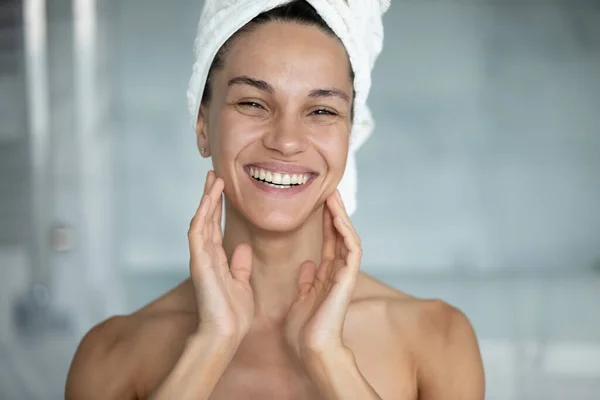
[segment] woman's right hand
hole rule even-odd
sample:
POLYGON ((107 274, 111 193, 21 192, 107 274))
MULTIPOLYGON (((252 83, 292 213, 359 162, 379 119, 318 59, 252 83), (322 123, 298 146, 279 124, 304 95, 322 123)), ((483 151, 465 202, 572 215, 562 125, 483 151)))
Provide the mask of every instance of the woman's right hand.
POLYGON ((202 200, 190 225, 188 235, 190 251, 190 273, 195 290, 198 318, 198 333, 216 340, 223 339, 230 341, 235 345, 239 344, 250 328, 254 313, 254 303, 253 294, 249 281, 252 268, 252 250, 248 244, 241 244, 235 249, 229 265, 222 243, 221 219, 222 213, 222 202, 224 183, 222 179, 217 177, 214 171, 208 171, 202 200))

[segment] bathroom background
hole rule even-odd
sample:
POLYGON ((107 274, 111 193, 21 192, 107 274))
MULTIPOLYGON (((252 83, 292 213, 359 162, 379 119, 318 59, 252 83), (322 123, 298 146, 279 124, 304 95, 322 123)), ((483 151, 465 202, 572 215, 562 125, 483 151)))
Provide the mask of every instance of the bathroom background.
MULTIPOLYGON (((384 50, 375 68, 370 101, 378 127, 358 154, 359 176, 358 212, 352 217, 364 245, 363 270, 404 291, 422 297, 438 297, 462 309, 471 320, 479 338, 485 365, 488 400, 579 400, 600 398, 600 2, 588 0, 395 0, 384 18, 386 33, 384 50)), ((129 313, 171 288, 187 276, 187 226, 199 199, 209 162, 200 158, 187 114, 185 93, 191 69, 193 40, 202 2, 189 0, 0 0, 0 400, 62 400, 66 373, 79 340, 93 325, 113 314, 129 313)))

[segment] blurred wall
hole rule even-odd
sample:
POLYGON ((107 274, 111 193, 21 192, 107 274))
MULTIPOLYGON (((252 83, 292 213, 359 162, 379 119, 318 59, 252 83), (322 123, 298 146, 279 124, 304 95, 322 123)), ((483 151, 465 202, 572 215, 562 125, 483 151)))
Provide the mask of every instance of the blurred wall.
MULTIPOLYGON (((600 111, 600 9, 591 1, 409 1, 395 0, 385 18, 386 37, 384 50, 376 66, 370 100, 377 124, 375 134, 359 153, 359 210, 353 218, 364 243, 364 269, 376 272, 436 272, 448 270, 587 268, 600 261, 600 111)), ((192 62, 192 45, 201 4, 196 1, 167 2, 148 0, 144 2, 113 2, 116 31, 112 63, 116 105, 116 203, 119 265, 126 270, 185 270, 188 257, 185 230, 200 197, 204 174, 210 164, 199 158, 186 110, 185 93, 192 62)))
MULTIPOLYGON (((600 262, 600 93, 600 5, 594 0, 395 0, 385 19, 387 43, 375 70, 371 103, 377 123, 376 132, 359 153, 359 210, 353 218, 365 246, 363 269, 385 278, 386 283, 420 297, 439 297, 461 308, 472 320, 482 347, 490 399, 597 398, 600 326, 592 311, 598 297, 598 275, 576 273, 600 262), (430 272, 435 277, 407 276, 430 272), (477 272, 495 272, 478 278, 477 272)), ((7 12, 19 12, 21 5, 44 2, 7 0, 0 3, 0 399, 7 390, 40 395, 15 395, 10 398, 60 398, 68 365, 78 341, 92 325, 113 314, 132 311, 175 285, 187 274, 188 253, 186 231, 198 201, 209 162, 199 158, 187 112, 185 93, 192 62, 192 45, 201 3, 189 1, 96 1, 52 0, 40 15, 47 23, 47 54, 24 54, 21 25, 8 26, 7 12), (39 80, 32 82, 31 68, 38 68, 39 80), (54 304, 46 309, 47 289, 54 304)))

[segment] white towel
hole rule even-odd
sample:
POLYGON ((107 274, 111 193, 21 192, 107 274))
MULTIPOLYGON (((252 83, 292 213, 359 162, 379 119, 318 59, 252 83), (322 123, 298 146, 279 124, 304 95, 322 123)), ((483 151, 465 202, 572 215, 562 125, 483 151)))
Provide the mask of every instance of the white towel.
MULTIPOLYGON (((371 73, 383 44, 383 31, 382 16, 389 8, 391 0, 307 0, 341 40, 346 49, 355 75, 354 88, 356 93, 355 102, 355 112, 351 136, 350 148, 345 173, 338 187, 350 216, 356 210, 357 176, 355 153, 371 134, 374 127, 374 122, 367 104, 367 99, 371 84, 371 73)), ((290 2, 290 0, 205 0, 198 28, 198 34, 195 41, 195 60, 187 94, 189 110, 193 125, 195 127, 202 95, 210 66, 219 49, 233 34, 259 14, 290 2)))

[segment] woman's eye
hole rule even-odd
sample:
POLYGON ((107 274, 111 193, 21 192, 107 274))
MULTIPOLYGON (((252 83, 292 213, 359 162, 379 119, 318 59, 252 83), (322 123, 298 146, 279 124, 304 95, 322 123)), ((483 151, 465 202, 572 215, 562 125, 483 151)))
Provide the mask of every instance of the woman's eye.
POLYGON ((313 110, 313 114, 318 115, 337 115, 337 114, 327 109, 319 109, 314 111, 313 110))
POLYGON ((258 108, 263 109, 264 107, 260 104, 256 102, 241 102, 237 104, 241 105, 240 106, 252 108, 258 108))

